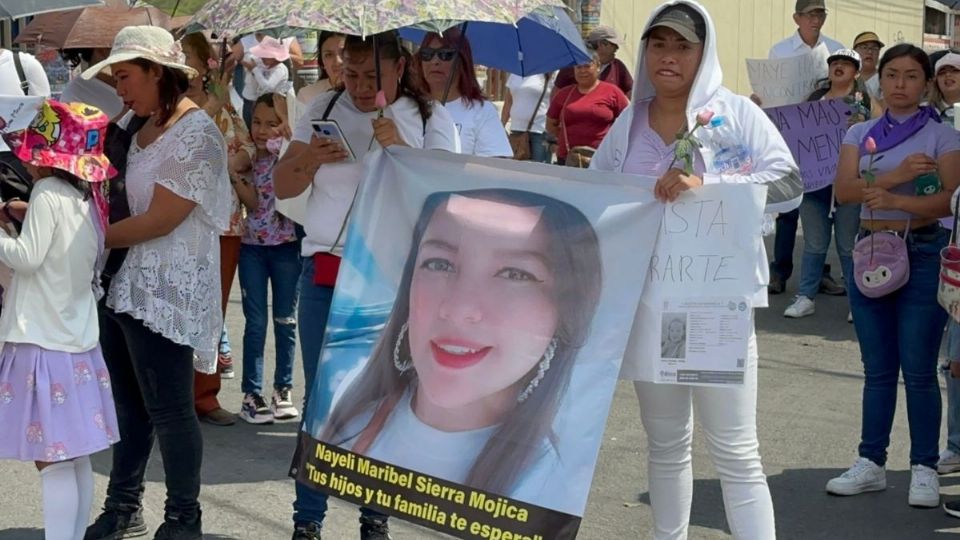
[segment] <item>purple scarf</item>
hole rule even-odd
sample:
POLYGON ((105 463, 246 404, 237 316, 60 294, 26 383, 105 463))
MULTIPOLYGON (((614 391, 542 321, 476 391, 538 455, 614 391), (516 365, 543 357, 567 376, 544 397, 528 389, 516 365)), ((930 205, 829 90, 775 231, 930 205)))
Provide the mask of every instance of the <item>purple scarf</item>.
POLYGON ((868 154, 865 148, 865 142, 868 137, 872 137, 876 143, 878 154, 894 148, 914 135, 930 121, 941 123, 940 113, 933 107, 929 106, 921 106, 918 111, 902 122, 895 120, 887 110, 881 118, 870 129, 859 146, 860 157, 868 154))

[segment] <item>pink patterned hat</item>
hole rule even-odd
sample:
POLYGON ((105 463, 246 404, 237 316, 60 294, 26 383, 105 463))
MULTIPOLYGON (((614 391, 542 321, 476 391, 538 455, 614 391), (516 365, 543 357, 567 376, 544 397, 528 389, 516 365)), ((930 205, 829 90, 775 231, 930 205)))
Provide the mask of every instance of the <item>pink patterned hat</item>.
POLYGON ((48 99, 42 104, 30 128, 4 135, 5 140, 15 155, 22 161, 38 167, 49 167, 63 170, 89 182, 102 182, 116 175, 116 171, 103 152, 109 118, 98 109, 82 103, 63 103, 48 99))

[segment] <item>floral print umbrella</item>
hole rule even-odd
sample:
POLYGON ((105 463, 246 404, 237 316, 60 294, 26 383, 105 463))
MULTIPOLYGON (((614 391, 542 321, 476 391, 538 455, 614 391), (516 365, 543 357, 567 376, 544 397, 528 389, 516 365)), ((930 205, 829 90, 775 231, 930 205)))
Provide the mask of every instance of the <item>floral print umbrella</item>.
MULTIPOLYGON (((233 35, 241 35, 266 28, 281 27, 306 28, 331 31, 345 34, 365 36, 406 27, 416 27, 428 30, 441 31, 463 21, 514 23, 541 7, 565 6, 562 0, 283 0, 209 0, 197 9, 191 22, 212 31, 233 35)), ((189 14, 183 9, 188 3, 192 7, 200 0, 145 0, 162 9, 180 3, 177 15, 189 14)))

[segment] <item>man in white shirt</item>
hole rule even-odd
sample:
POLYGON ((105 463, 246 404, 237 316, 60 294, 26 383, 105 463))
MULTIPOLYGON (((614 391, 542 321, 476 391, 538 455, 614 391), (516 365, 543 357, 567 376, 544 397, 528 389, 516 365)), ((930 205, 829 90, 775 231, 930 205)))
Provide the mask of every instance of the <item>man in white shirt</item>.
MULTIPOLYGON (((797 0, 793 18, 798 27, 797 32, 772 46, 768 55, 769 59, 787 58, 807 54, 823 43, 830 54, 845 47, 842 44, 822 34, 821 30, 826 20, 827 14, 824 0, 797 0)), ((770 265, 770 283, 767 290, 771 294, 779 294, 784 292, 786 283, 793 271, 793 255, 799 218, 799 208, 792 211, 778 215, 776 219, 776 232, 774 244, 774 259, 770 265)), ((830 274, 829 265, 825 265, 820 291, 827 294, 838 295, 845 294, 845 289, 837 283, 830 274)), ((763 105, 757 95, 750 96, 759 105, 763 105)))

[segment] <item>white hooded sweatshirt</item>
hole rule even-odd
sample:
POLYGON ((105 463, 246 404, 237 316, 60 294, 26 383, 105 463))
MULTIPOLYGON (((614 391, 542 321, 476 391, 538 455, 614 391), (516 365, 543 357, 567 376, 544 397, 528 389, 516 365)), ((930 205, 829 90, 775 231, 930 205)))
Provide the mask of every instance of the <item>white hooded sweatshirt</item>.
MULTIPOLYGON (((767 186, 766 213, 785 213, 798 207, 803 196, 803 185, 796 163, 780 133, 762 110, 747 98, 735 94, 722 85, 722 73, 718 56, 715 26, 708 12, 697 2, 690 0, 670 0, 654 10, 641 35, 645 34, 656 15, 670 5, 685 4, 697 10, 706 22, 706 36, 701 63, 688 99, 686 114, 688 126, 696 125, 696 115, 707 110, 715 112, 712 126, 698 129, 695 136, 703 146, 697 150, 705 168, 702 176, 704 184, 731 183, 755 183, 767 186)), ((599 147, 590 165, 593 169, 622 172, 627 159, 635 108, 640 104, 653 99, 656 93, 644 65, 645 41, 640 41, 634 88, 630 106, 619 116, 599 147)), ((653 381, 653 358, 627 351, 620 378, 653 381)), ((753 307, 768 307, 767 286, 769 280, 769 269, 764 245, 761 241, 756 257, 756 286, 752 301, 753 307)))
MULTIPOLYGON (((703 146, 698 151, 706 168, 703 178, 704 184, 730 183, 762 183, 768 187, 766 213, 783 213, 797 208, 802 200, 803 186, 796 163, 780 133, 762 110, 747 98, 733 93, 722 85, 722 73, 718 56, 715 26, 708 12, 697 2, 690 0, 671 0, 653 11, 641 35, 645 34, 656 15, 669 5, 685 4, 697 10, 706 22, 706 36, 701 63, 688 99, 687 110, 687 126, 696 125, 696 115, 705 110, 714 111, 714 123, 722 126, 724 137, 714 134, 720 132, 712 126, 697 130, 695 136, 703 146)), ((619 116, 602 142, 591 162, 592 169, 623 172, 629 146, 635 107, 640 103, 653 99, 656 93, 644 65, 645 41, 640 41, 631 105, 619 116)), ((769 280, 769 271, 763 243, 757 255, 759 286, 757 295, 753 298, 755 307, 767 307, 766 285, 769 280)))

